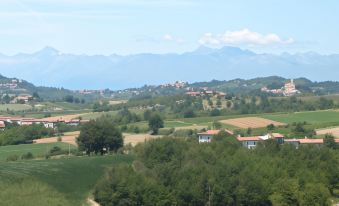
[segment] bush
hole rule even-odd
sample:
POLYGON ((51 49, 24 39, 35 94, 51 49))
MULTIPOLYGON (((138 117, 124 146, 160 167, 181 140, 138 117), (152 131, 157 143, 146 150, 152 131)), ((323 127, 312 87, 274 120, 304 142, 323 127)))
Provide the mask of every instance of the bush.
POLYGON ((8 161, 17 161, 19 159, 18 155, 11 155, 7 157, 6 160, 6 161, 10 162, 8 161))
POLYGON ((173 132, 173 136, 176 137, 192 137, 196 136, 196 132, 197 133, 195 130, 189 129, 179 129, 181 130, 177 130, 173 132))
POLYGON ((173 133, 175 130, 174 128, 166 129, 168 128, 161 128, 163 129, 159 129, 159 135, 163 135, 167 136, 173 133))
POLYGON ((27 152, 27 153, 22 155, 21 158, 23 160, 27 160, 35 158, 34 157, 32 153, 31 152, 27 152))

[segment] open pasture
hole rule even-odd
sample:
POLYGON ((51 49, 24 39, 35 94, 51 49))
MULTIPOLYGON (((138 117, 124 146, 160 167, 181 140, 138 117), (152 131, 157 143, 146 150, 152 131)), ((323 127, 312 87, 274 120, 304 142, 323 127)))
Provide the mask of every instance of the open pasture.
POLYGON ((286 123, 290 124, 294 122, 302 122, 306 121, 306 122, 311 124, 326 125, 339 125, 339 112, 335 110, 323 110, 319 111, 301 112, 286 113, 280 114, 274 114, 262 115, 263 118, 266 118, 272 120, 286 123))
POLYGON ((0 111, 5 111, 9 110, 14 111, 24 111, 32 109, 32 106, 25 104, 0 104, 0 111))
POLYGON ((1 194, 9 194, 6 198, 6 202, 11 203, 15 202, 15 205, 27 205, 42 206, 49 199, 56 196, 61 202, 55 202, 51 201, 48 205, 52 206, 57 205, 74 205, 78 206, 85 205, 86 200, 97 181, 104 173, 105 169, 117 164, 126 163, 130 164, 133 160, 133 157, 128 155, 109 155, 111 156, 75 157, 65 158, 59 159, 39 160, 8 162, 0 162, 0 188, 3 189, 1 194), (21 191, 25 188, 24 190, 30 189, 22 186, 32 185, 30 184, 41 187, 46 187, 42 196, 39 192, 33 193, 29 191, 21 191), (29 194, 25 196, 19 196, 23 194, 29 194), (31 182, 27 184, 26 180, 31 182), (11 191, 6 192, 9 188, 11 191))
MULTIPOLYGON (((35 157, 44 156, 52 147, 57 146, 65 150, 69 149, 69 145, 68 143, 58 142, 53 142, 55 143, 35 144, 28 144, 14 145, 4 146, 0 146, 0 162, 5 161, 8 156, 15 155, 20 156, 29 152, 31 152, 35 157)), ((77 148, 73 145, 71 145, 71 150, 77 148)))
POLYGON ((241 117, 243 118, 238 118, 223 120, 219 121, 222 123, 232 125, 241 128, 260 128, 265 127, 270 124, 272 124, 276 126, 281 126, 286 124, 280 122, 274 121, 267 119, 256 117, 241 117))

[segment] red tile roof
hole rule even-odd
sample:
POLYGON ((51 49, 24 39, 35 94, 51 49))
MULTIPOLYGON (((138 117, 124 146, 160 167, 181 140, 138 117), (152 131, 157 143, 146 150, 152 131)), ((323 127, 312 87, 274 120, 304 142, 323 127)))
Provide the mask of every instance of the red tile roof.
POLYGON ((215 135, 219 134, 220 130, 208 130, 208 131, 200 133, 197 134, 199 135, 215 135))
POLYGON ((272 137, 277 138, 284 138, 284 135, 283 135, 279 133, 272 133, 272 135, 271 133, 272 137))
POLYGON ((259 138, 261 137, 255 136, 251 137, 237 137, 237 140, 241 142, 246 141, 259 141, 263 140, 259 138))

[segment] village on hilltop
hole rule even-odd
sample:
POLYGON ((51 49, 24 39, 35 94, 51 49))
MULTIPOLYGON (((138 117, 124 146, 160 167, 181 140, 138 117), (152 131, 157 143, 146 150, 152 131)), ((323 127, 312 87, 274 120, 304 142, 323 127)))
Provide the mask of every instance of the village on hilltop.
POLYGON ((266 87, 261 88, 261 91, 264 92, 269 93, 278 94, 286 96, 290 96, 301 93, 300 92, 300 91, 296 89, 296 86, 293 79, 291 79, 290 82, 285 83, 285 84, 282 88, 278 89, 269 89, 266 87))

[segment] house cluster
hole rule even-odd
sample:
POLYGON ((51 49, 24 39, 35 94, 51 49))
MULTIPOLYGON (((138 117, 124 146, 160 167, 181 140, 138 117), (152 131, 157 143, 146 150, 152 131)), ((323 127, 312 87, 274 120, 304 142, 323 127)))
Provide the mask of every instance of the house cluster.
POLYGON ((187 87, 185 86, 189 83, 182 81, 177 81, 173 83, 169 83, 165 84, 159 86, 162 88, 168 88, 172 87, 177 88, 182 88, 187 87))
POLYGON ((224 98, 226 95, 227 94, 222 92, 211 90, 210 90, 207 88, 203 88, 199 91, 195 91, 193 88, 189 88, 187 92, 186 91, 186 95, 193 96, 191 97, 206 96, 216 96, 222 98, 224 98))
POLYGON ((14 97, 14 99, 10 102, 13 103, 27 103, 33 100, 34 99, 33 96, 26 94, 22 94, 24 95, 20 95, 16 97, 14 97))
POLYGON ((65 119, 62 117, 54 117, 39 119, 32 118, 14 117, 0 116, 0 129, 5 129, 6 125, 6 123, 16 123, 21 126, 26 125, 38 124, 42 124, 47 128, 56 128, 57 124, 60 123, 64 123, 68 125, 75 126, 79 125, 82 121, 80 121, 80 119, 73 118, 75 119, 68 119, 70 118, 65 119))
POLYGON ((77 90, 76 92, 80 94, 98 94, 103 95, 104 94, 104 90, 94 90, 84 89, 82 90, 77 90))
MULTIPOLYGON (((238 136, 237 139, 242 145, 244 147, 251 149, 255 148, 258 144, 260 142, 265 141, 271 139, 275 140, 280 144, 289 144, 293 145, 297 148, 301 145, 310 144, 317 145, 321 146, 324 142, 324 140, 322 139, 311 139, 306 137, 301 139, 285 139, 284 135, 277 133, 269 133, 269 134, 261 136, 244 137, 238 136)), ((199 141, 199 143, 206 143, 211 142, 211 141, 215 135, 220 134, 218 133, 222 130, 208 130, 208 131, 200 133, 198 133, 199 141)), ((233 134, 231 131, 225 130, 225 132, 230 133, 228 134, 233 134)), ((335 142, 339 143, 339 139, 335 139, 335 142)))
POLYGON ((0 83, 0 87, 5 88, 12 89, 16 89, 18 87, 18 83, 20 83, 23 81, 21 80, 13 79, 9 82, 4 83, 0 83))
POLYGON ((261 88, 261 91, 264 92, 269 93, 278 94, 286 96, 290 96, 301 93, 300 92, 300 91, 296 89, 296 86, 293 79, 291 79, 290 82, 285 83, 285 84, 282 88, 278 89, 269 89, 266 87, 261 88))

